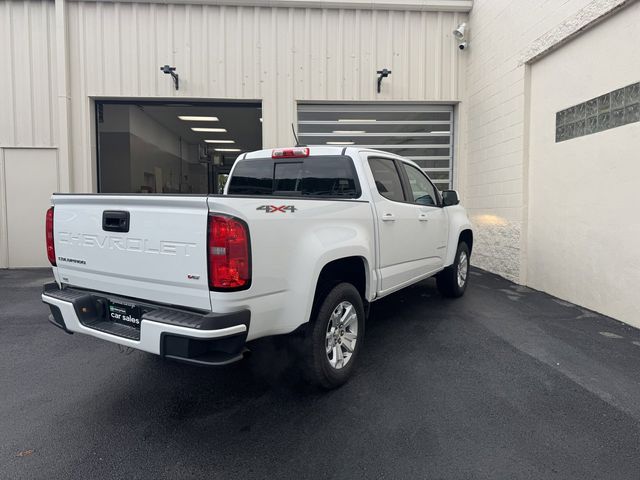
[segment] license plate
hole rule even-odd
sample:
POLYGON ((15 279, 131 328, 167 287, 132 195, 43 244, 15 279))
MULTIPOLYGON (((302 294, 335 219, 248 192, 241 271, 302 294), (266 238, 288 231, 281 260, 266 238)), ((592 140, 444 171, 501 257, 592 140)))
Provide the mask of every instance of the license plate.
POLYGON ((108 315, 111 320, 117 323, 139 329, 142 315, 142 311, 141 308, 135 305, 121 302, 115 302, 110 300, 108 307, 108 315))

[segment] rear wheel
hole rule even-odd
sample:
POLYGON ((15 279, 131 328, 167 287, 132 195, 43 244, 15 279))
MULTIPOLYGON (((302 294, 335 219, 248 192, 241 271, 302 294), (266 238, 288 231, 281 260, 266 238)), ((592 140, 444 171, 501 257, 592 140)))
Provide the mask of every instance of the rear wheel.
POLYGON ((453 264, 445 269, 436 276, 437 287, 441 294, 447 297, 459 297, 464 294, 468 282, 469 266, 469 249, 465 241, 458 244, 456 255, 453 264))
POLYGON ((353 371, 362 343, 364 332, 364 310, 362 298, 356 288, 348 283, 340 283, 330 290, 321 301, 315 317, 310 324, 305 339, 304 351, 305 361, 305 375, 310 382, 327 389, 338 387, 347 381, 353 371))

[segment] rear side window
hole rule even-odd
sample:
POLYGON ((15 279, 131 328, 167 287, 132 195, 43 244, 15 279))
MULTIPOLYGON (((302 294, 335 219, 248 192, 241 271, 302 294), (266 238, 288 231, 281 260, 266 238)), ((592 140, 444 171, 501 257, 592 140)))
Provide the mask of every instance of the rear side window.
POLYGON ((393 201, 404 202, 405 200, 399 173, 393 160, 385 158, 369 158, 369 163, 375 182, 376 187, 379 193, 384 197, 393 201))
POLYGON ((273 163, 269 160, 247 160, 245 161, 239 161, 235 168, 230 180, 228 191, 229 194, 246 195, 270 195, 273 190, 273 163))
POLYGON ((304 196, 354 198, 360 197, 360 190, 352 160, 346 156, 314 156, 302 159, 274 160, 269 158, 239 161, 234 170, 230 180, 228 191, 228 195, 249 195, 304 196))

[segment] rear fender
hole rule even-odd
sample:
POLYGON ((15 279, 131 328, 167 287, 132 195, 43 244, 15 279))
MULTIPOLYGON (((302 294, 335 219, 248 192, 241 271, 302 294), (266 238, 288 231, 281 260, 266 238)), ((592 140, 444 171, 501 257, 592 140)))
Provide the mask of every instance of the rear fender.
POLYGON ((355 246, 341 248, 327 253, 320 258, 314 269, 313 282, 311 286, 311 294, 307 302, 305 318, 310 320, 315 301, 315 293, 323 290, 318 288, 321 275, 324 268, 331 263, 340 260, 348 258, 358 258, 362 260, 365 280, 363 301, 370 302, 375 296, 375 278, 372 282, 372 272, 370 254, 364 247, 353 245, 355 246))

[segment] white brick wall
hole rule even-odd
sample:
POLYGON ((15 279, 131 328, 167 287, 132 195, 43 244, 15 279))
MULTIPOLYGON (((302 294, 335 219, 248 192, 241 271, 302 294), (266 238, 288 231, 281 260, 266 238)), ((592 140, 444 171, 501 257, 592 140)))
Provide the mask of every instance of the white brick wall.
POLYGON ((474 247, 474 264, 521 283, 525 282, 521 251, 526 243, 523 232, 526 222, 525 67, 521 62, 522 56, 538 38, 554 28, 592 2, 587 0, 475 0, 469 19, 470 35, 470 48, 462 54, 467 55, 465 97, 467 115, 460 119, 461 140, 464 144, 459 185, 464 194, 464 202, 476 227, 476 239, 474 247))

